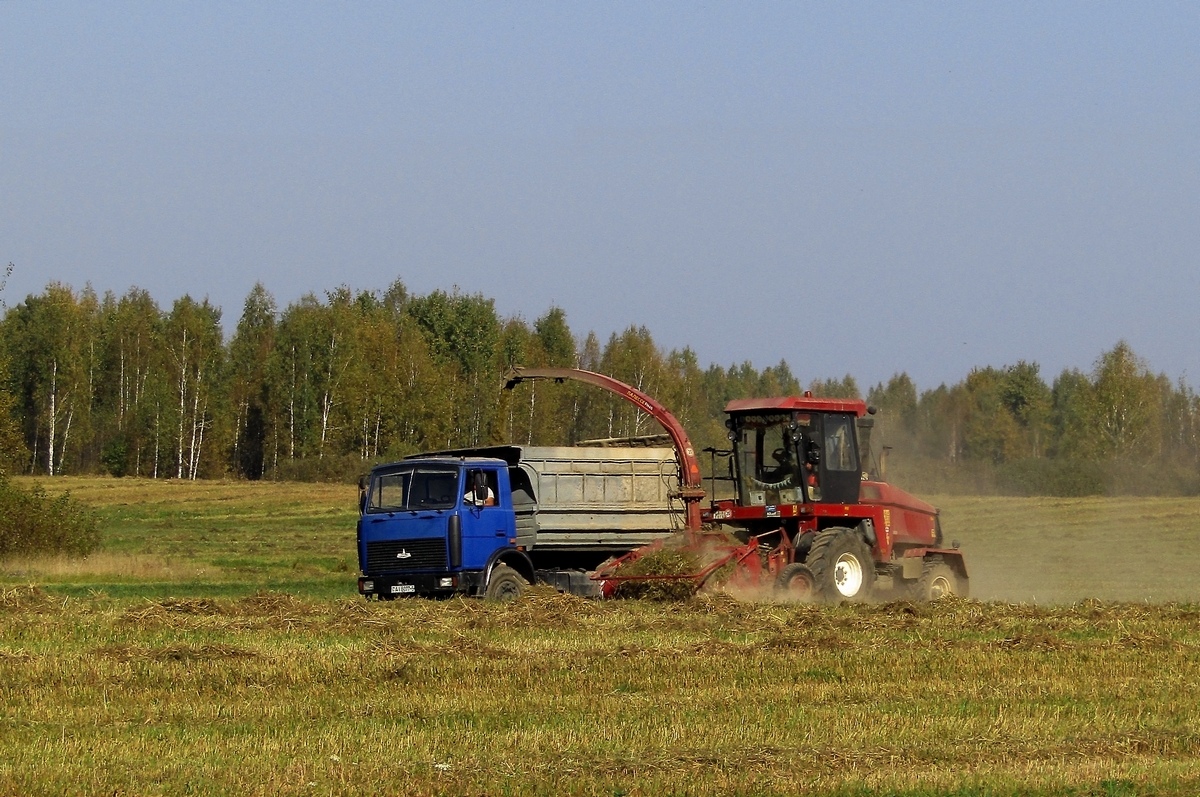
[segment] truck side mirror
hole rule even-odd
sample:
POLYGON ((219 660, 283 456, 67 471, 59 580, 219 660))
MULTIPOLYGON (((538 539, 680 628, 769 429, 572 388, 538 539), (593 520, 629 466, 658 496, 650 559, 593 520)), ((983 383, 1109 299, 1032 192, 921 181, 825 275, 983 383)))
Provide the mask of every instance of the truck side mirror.
POLYGON ((489 506, 494 505, 494 497, 488 483, 487 476, 483 470, 471 471, 471 486, 467 496, 467 500, 476 507, 489 506))

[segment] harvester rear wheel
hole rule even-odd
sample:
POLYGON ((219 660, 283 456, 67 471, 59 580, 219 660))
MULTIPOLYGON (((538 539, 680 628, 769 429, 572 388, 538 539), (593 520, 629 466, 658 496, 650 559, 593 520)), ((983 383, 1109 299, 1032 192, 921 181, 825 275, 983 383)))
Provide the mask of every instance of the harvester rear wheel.
POLYGON ((858 532, 847 528, 832 528, 819 533, 814 542, 805 563, 813 574, 816 594, 821 600, 829 602, 862 602, 869 599, 875 582, 875 567, 870 550, 858 532))
POLYGON ((952 595, 966 597, 966 582, 960 579, 954 569, 939 558, 929 558, 924 564, 922 575, 913 588, 914 598, 918 601, 925 602, 934 601, 952 595))
POLYGON ((776 588, 780 596, 786 599, 805 602, 813 600, 815 596, 815 579, 811 570, 807 565, 800 563, 792 563, 783 568, 777 579, 776 588))
POLYGON ((520 598, 528 586, 528 582, 515 570, 506 565, 497 565, 492 571, 484 596, 488 600, 503 602, 509 602, 520 598))

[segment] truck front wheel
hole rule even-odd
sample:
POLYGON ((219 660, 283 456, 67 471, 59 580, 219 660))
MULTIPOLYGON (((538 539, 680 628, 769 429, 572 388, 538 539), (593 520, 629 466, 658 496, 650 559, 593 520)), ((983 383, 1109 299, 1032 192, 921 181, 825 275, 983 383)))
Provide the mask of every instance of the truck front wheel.
POLYGON ((506 565, 497 565, 493 569, 484 595, 485 599, 503 602, 513 601, 521 597, 528 586, 528 582, 515 570, 506 565))

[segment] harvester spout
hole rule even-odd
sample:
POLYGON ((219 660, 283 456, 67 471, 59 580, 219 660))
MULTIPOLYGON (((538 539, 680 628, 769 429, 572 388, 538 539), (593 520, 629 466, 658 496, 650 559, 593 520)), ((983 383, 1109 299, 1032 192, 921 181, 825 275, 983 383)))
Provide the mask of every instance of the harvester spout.
POLYGON ((680 471, 680 486, 679 495, 685 503, 685 528, 698 531, 701 527, 701 503, 706 495, 702 487, 699 462, 686 431, 676 417, 660 403, 646 393, 609 376, 581 369, 565 368, 531 368, 515 367, 506 374, 504 389, 510 390, 523 381, 539 379, 552 380, 560 383, 566 380, 580 381, 602 388, 628 401, 655 419, 667 432, 671 438, 675 449, 680 471))

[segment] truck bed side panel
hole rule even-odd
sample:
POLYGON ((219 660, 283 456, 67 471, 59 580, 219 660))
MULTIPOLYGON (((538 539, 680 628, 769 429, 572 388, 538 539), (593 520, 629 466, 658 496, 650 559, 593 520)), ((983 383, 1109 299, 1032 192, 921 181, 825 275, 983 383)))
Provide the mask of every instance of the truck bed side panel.
POLYGON ((670 510, 671 494, 678 482, 678 467, 673 448, 522 447, 520 467, 528 476, 536 494, 536 546, 625 545, 635 546, 652 541, 679 528, 682 522, 680 512, 670 510))

